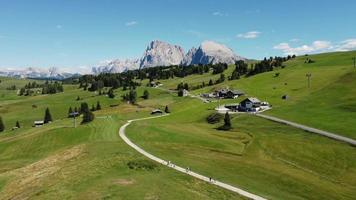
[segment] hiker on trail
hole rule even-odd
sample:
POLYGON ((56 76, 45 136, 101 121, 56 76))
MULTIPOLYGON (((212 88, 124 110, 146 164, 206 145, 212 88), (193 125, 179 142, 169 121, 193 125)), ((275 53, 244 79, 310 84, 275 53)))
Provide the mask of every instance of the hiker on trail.
POLYGON ((212 178, 210 176, 209 179, 210 183, 212 180, 212 178))

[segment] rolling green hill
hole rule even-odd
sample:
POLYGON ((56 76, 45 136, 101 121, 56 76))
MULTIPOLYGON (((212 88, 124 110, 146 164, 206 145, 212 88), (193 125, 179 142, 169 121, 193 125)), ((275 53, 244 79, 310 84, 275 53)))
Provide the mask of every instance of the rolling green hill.
MULTIPOLYGON (((0 114, 5 122, 6 130, 0 134, 0 199, 158 199, 244 199, 237 195, 187 176, 150 161, 125 144, 118 136, 118 129, 126 120, 148 116, 152 109, 168 106, 172 112, 168 117, 146 121, 135 122, 127 128, 127 136, 150 153, 180 165, 190 167, 195 171, 270 199, 353 199, 356 194, 356 148, 349 145, 283 125, 248 115, 234 115, 232 121, 233 129, 226 132, 216 130, 223 123, 211 124, 206 123, 206 117, 214 112, 215 103, 204 104, 199 100, 188 97, 178 97, 163 90, 141 86, 136 89, 137 93, 140 97, 146 89, 150 94, 148 101, 138 97, 137 105, 131 105, 121 101, 121 96, 127 92, 120 89, 115 90, 115 98, 111 99, 104 95, 78 89, 78 85, 64 85, 64 92, 51 95, 18 96, 16 90, 6 90, 8 86, 15 85, 20 88, 30 80, 19 80, 0 77, 0 114), (103 109, 95 112, 96 118, 93 122, 73 128, 73 120, 67 118, 68 108, 77 106, 86 101, 90 106, 98 101, 103 109), (31 127, 34 120, 42 120, 46 106, 50 109, 54 122, 38 128, 31 127), (21 123, 21 129, 11 130, 17 120, 21 123), (131 169, 132 164, 139 168, 131 169), (82 100, 76 101, 77 96, 82 100)), ((198 94, 213 91, 214 89, 227 87, 243 90, 249 96, 255 96, 272 104, 273 109, 265 113, 275 116, 347 136, 356 139, 356 88, 356 71, 353 67, 351 58, 356 52, 343 52, 307 56, 316 62, 305 64, 306 56, 301 56, 284 63, 285 67, 268 72, 203 88, 190 93, 198 94), (312 73, 311 88, 307 87, 306 73, 312 73), (282 95, 288 95, 288 100, 282 100, 282 95)), ((219 77, 219 75, 203 74, 159 81, 163 83, 163 88, 175 89, 178 84, 183 81, 193 86, 219 77)), ((228 77, 234 69, 231 65, 224 73, 228 77)), ((239 102, 242 98, 232 100, 222 100, 221 103, 239 102)))

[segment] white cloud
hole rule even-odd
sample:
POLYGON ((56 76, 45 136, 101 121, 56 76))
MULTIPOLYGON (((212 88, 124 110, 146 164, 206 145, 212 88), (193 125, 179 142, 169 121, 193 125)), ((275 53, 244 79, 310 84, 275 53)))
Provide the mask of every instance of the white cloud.
POLYGON ((227 13, 223 13, 219 11, 216 11, 211 14, 214 16, 228 16, 228 14, 227 13))
POLYGON ((308 45, 304 45, 295 47, 291 47, 288 43, 281 43, 272 47, 275 49, 280 50, 286 55, 290 55, 294 54, 298 55, 310 53, 315 53, 329 51, 333 49, 334 48, 331 43, 332 42, 326 41, 321 41, 317 40, 319 41, 314 41, 312 44, 308 45))
POLYGON ((338 51, 346 51, 355 50, 356 48, 356 39, 349 39, 345 40, 341 42, 336 46, 335 50, 338 51))
POLYGON ((238 34, 237 37, 239 38, 250 39, 254 39, 258 37, 260 37, 258 36, 262 33, 258 31, 251 31, 246 33, 240 34, 238 34))
POLYGON ((138 24, 138 22, 136 21, 128 21, 130 22, 126 22, 125 25, 128 26, 133 26, 138 24))
POLYGON ((57 25, 56 26, 57 29, 62 29, 63 26, 59 24, 57 25))

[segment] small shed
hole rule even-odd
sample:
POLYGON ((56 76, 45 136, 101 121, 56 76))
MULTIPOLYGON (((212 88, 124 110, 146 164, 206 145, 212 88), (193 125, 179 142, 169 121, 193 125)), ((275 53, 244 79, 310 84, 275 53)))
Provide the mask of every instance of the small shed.
POLYGON ((159 109, 154 109, 156 110, 152 110, 151 114, 153 115, 158 114, 163 114, 163 111, 159 109))
POLYGON ((41 121, 34 121, 34 123, 33 127, 39 127, 43 125, 44 125, 44 121, 43 120, 41 121))

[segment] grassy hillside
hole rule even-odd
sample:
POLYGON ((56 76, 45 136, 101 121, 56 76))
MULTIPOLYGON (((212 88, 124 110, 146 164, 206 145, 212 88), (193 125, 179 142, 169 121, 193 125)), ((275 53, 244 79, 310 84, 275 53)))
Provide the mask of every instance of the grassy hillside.
MULTIPOLYGON (((26 97, 16 97, 11 100, 1 100, 1 115, 4 119, 6 127, 11 127, 15 120, 19 120, 23 127, 15 131, 7 130, 0 134, 0 199, 24 198, 37 199, 183 199, 242 199, 237 195, 226 191, 178 173, 150 161, 133 150, 118 138, 117 132, 119 127, 128 119, 147 116, 150 110, 157 107, 162 107, 174 101, 174 97, 159 90, 150 90, 151 100, 139 101, 140 106, 132 106, 121 102, 120 95, 123 91, 116 91, 117 99, 110 99, 104 96, 99 96, 77 89, 77 86, 66 86, 64 93, 44 96, 26 97), (95 112, 96 118, 94 122, 73 128, 71 119, 66 118, 67 111, 69 105, 78 105, 76 98, 79 94, 86 102, 94 103, 99 99, 104 110, 95 112), (31 128, 32 121, 43 117, 44 109, 48 105, 55 121, 48 125, 38 128, 31 128), (133 163, 139 169, 130 169, 127 163, 133 163), (120 104, 116 107, 109 107, 113 104, 120 104), (38 105, 36 109, 32 108, 33 104, 38 105)), ((141 94, 144 88, 139 88, 137 93, 141 94)))
MULTIPOLYGON (((241 199, 240 196, 176 172, 146 159, 123 142, 117 134, 119 128, 126 120, 149 116, 150 111, 155 108, 164 108, 167 104, 172 112, 168 117, 146 121, 135 122, 127 128, 127 135, 136 143, 151 153, 165 159, 198 172, 244 189, 270 199, 353 199, 356 195, 356 154, 355 147, 326 138, 273 122, 247 115, 234 115, 232 120, 233 130, 222 132, 216 129, 222 122, 211 125, 206 122, 206 117, 213 112, 217 103, 204 104, 199 100, 187 97, 183 98, 159 89, 142 87, 137 87, 137 93, 140 97, 145 89, 149 90, 150 97, 147 101, 139 97, 138 105, 133 106, 121 101, 121 96, 128 91, 115 90, 115 98, 111 99, 103 95, 78 89, 78 85, 65 85, 64 92, 52 95, 18 96, 16 90, 5 89, 14 84, 19 88, 29 81, 0 77, 0 114, 5 122, 6 130, 0 134, 0 199, 211 199, 241 199), (73 128, 73 120, 67 118, 68 108, 77 106, 86 101, 90 106, 98 101, 103 109, 95 112, 96 119, 91 123, 73 128), (46 106, 50 109, 55 122, 38 128, 32 128, 33 121, 43 119, 46 106), (21 128, 15 131, 11 130, 17 120, 21 123, 21 128), (76 101, 78 95, 82 100, 76 101)), ((220 84, 193 91, 196 94, 212 91, 217 88, 229 87, 245 91, 248 96, 256 96, 271 103, 274 107, 267 114, 276 116, 351 137, 356 138, 356 125, 353 121, 356 117, 356 71, 353 67, 351 58, 356 52, 343 52, 307 56, 316 62, 306 65, 304 55, 285 63, 285 68, 233 81, 226 81, 220 84), (306 73, 312 73, 311 88, 307 88, 306 73), (288 100, 281 100, 282 95, 289 95, 288 100)), ((177 78, 162 81, 164 88, 173 89, 182 81, 195 85, 217 79, 219 75, 204 74, 187 76, 183 79, 177 78)), ((232 65, 223 73, 228 77, 234 69, 232 65)), ((220 103, 239 102, 243 98, 235 100, 224 100, 220 103)))
MULTIPOLYGON (((213 91, 216 88, 223 88, 227 87, 244 90, 248 96, 256 96, 261 100, 270 102, 273 106, 273 109, 267 113, 282 118, 330 131, 356 139, 356 123, 352 120, 356 118, 356 86, 356 70, 353 66, 352 57, 356 55, 356 51, 352 52, 346 52, 330 53, 298 57, 285 63, 286 67, 283 69, 278 69, 274 71, 260 74, 250 77, 232 81, 226 81, 218 85, 213 86, 194 91, 196 94, 213 91), (312 73, 311 84, 311 88, 308 88, 306 73, 312 73), (307 57, 315 61, 315 63, 303 63, 307 57), (282 100, 282 95, 288 95, 288 100, 282 100), (279 77, 275 77, 275 73, 279 73, 279 77)), ((198 81, 199 77, 195 76, 195 81, 198 81)))
POLYGON ((172 108, 174 114, 168 117, 149 121, 139 121, 128 127, 128 135, 135 143, 152 153, 179 165, 189 167, 203 174, 240 187, 270 199, 353 199, 356 190, 356 153, 355 148, 323 137, 304 132, 300 130, 247 115, 234 116, 232 122, 234 129, 227 132, 215 130, 221 123, 213 125, 208 124, 205 119, 211 113, 214 106, 210 104, 202 104, 199 100, 185 99, 172 108))

